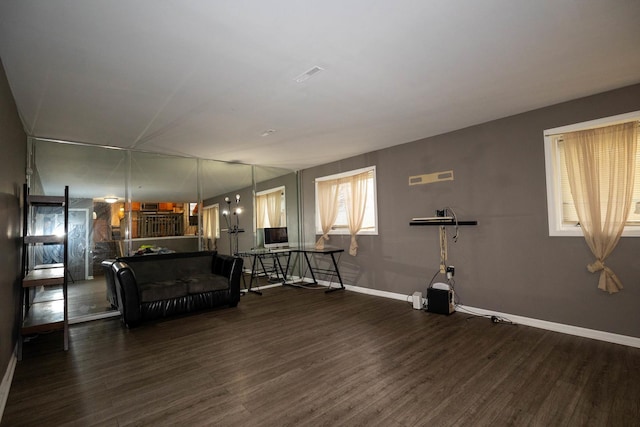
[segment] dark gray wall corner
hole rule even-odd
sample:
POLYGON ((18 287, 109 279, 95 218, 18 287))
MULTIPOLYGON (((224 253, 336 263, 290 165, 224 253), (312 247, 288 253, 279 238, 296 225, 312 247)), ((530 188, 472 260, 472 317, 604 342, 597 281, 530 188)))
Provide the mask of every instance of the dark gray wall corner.
POLYGON ((4 375, 16 343, 19 300, 20 279, 21 233, 21 217, 20 202, 23 183, 25 179, 26 157, 26 135, 23 129, 7 80, 4 68, 0 61, 0 148, 3 158, 3 165, 0 169, 0 251, 1 255, 0 260, 0 375, 4 375))

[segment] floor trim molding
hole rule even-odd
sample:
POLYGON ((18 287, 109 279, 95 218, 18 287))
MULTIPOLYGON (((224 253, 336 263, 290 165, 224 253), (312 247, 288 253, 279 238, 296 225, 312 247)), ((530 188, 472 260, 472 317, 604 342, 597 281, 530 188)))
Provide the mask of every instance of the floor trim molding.
POLYGON ((628 336, 607 332, 569 325, 516 315, 461 305, 457 307, 456 311, 475 315, 488 316, 496 316, 506 318, 515 323, 561 333, 598 340, 631 347, 640 348, 640 338, 628 336))
POLYGON ((117 310, 113 310, 111 311, 105 312, 85 315, 76 317, 69 319, 69 325, 82 323, 91 321, 104 319, 116 317, 120 317, 120 312, 117 310))
MULTIPOLYGON (((532 318, 473 307, 469 306, 460 305, 456 307, 456 311, 463 313, 480 316, 496 316, 508 319, 514 323, 581 337, 588 338, 631 347, 640 348, 640 338, 585 328, 581 327, 558 323, 532 318)), ((378 290, 351 285, 345 285, 346 290, 403 301, 411 303, 411 296, 392 292, 378 290)), ((323 281, 318 281, 321 285, 328 286, 329 282, 323 281)))
POLYGON ((17 361, 17 343, 9 360, 9 362, 1 383, 0 386, 0 422, 2 418, 10 390, 17 361))

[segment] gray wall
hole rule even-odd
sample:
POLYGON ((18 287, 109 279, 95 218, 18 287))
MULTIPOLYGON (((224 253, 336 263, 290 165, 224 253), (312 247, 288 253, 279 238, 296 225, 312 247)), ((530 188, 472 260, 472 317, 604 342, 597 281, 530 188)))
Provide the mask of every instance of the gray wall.
MULTIPOLYGON (((549 237, 548 232, 543 137, 542 130, 640 109, 640 84, 629 87, 517 115, 305 170, 301 174, 305 241, 314 242, 314 178, 371 165, 377 165, 377 183, 379 236, 359 236, 359 252, 356 258, 343 253, 341 264, 344 282, 348 284, 409 295, 415 291, 425 292, 429 281, 439 267, 438 227, 409 226, 410 217, 433 215, 435 209, 451 206, 462 220, 478 220, 478 226, 461 227, 458 243, 449 242, 449 263, 456 266, 456 289, 462 304, 480 308, 636 337, 640 337, 640 238, 623 238, 607 262, 619 276, 626 288, 618 294, 610 295, 597 289, 598 276, 587 272, 586 265, 594 260, 582 237, 549 237), (409 176, 453 169, 456 180, 408 187, 409 176)), ((349 248, 349 236, 334 236, 328 244, 349 248)))
POLYGON ((0 170, 0 254, 0 322, 0 375, 4 375, 15 345, 16 337, 20 287, 21 221, 20 203, 22 188, 25 179, 26 157, 26 136, 19 118, 2 63, 0 61, 0 149, 3 157, 2 166, 0 170))

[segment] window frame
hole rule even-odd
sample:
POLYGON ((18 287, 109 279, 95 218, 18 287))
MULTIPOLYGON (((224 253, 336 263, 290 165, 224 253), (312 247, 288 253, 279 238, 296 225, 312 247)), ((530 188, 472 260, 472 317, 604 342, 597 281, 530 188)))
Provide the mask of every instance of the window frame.
MULTIPOLYGON (((563 224, 563 217, 562 190, 559 153, 558 147, 554 140, 555 135, 613 125, 631 121, 640 121, 640 110, 627 113, 544 130, 544 144, 545 166, 549 236, 584 237, 581 227, 576 225, 563 224)), ((640 237, 640 223, 626 225, 621 237, 640 237)))
MULTIPOLYGON (((316 178, 314 183, 315 193, 314 211, 315 217, 315 231, 316 235, 321 235, 323 234, 320 222, 320 216, 318 210, 318 195, 317 186, 318 182, 337 179, 360 174, 366 172, 372 172, 373 190, 372 199, 371 203, 373 203, 373 220, 374 224, 373 229, 361 229, 356 235, 379 235, 378 222, 377 189, 377 178, 376 165, 366 167, 339 173, 316 178)), ((337 227, 334 225, 328 235, 351 235, 347 224, 343 225, 342 224, 337 227)))

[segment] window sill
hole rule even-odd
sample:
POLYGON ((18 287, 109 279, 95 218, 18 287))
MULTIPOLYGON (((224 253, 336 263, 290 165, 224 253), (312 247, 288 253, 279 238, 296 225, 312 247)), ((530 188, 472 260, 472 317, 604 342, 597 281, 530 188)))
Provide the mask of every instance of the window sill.
MULTIPOLYGON (((549 230, 549 237, 585 237, 580 227, 576 227, 571 229, 549 230)), ((623 232, 621 237, 640 237, 640 226, 636 230, 635 226, 634 229, 626 229, 623 232)))

